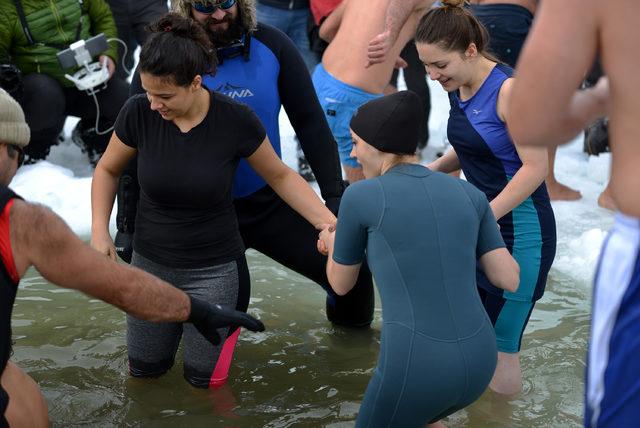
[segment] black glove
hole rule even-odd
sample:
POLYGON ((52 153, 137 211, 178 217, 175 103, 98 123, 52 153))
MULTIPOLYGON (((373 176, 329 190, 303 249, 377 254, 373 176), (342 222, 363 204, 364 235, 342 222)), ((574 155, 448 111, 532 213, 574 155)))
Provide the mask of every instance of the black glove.
POLYGON ((189 296, 191 303, 191 312, 187 321, 192 323, 203 336, 214 345, 220 344, 220 337, 216 329, 220 328, 234 326, 240 326, 252 331, 265 331, 264 324, 246 313, 218 305, 211 304, 205 301, 189 296))
POLYGON ((132 249, 133 233, 129 233, 125 232, 117 231, 114 242, 116 252, 121 259, 127 263, 131 262, 133 247, 132 249))

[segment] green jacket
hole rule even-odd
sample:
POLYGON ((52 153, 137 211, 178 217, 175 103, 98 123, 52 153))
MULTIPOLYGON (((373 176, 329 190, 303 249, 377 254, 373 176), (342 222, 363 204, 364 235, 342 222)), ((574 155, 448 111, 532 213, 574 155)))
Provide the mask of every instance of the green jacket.
MULTIPOLYGON (((86 40, 92 36, 103 32, 107 38, 117 37, 116 25, 109 7, 105 0, 21 0, 27 23, 36 45, 31 45, 24 32, 13 0, 0 0, 0 63, 10 62, 16 65, 24 75, 35 72, 49 75, 59 81, 65 86, 74 85, 64 77, 65 73, 73 74, 76 70, 72 69, 62 70, 55 55, 62 49, 46 45, 62 46, 66 47, 76 41, 77 29, 82 17, 82 24, 79 38, 86 40)), ((117 46, 111 41, 109 50, 105 54, 117 61, 117 46)))

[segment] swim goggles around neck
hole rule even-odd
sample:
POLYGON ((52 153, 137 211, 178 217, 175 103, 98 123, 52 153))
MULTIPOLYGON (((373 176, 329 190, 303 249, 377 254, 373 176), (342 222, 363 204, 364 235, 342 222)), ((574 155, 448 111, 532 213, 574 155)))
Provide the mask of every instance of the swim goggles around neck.
POLYGON ((203 0, 196 0, 191 3, 193 7, 197 12, 205 14, 211 14, 215 13, 218 9, 227 10, 234 6, 237 0, 225 0, 221 2, 215 2, 203 0))

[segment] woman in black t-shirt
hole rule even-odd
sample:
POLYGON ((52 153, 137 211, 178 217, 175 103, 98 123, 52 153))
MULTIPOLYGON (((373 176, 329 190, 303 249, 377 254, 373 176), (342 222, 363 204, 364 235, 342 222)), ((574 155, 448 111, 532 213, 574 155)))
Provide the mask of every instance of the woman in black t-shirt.
MULTIPOLYGON (((203 28, 189 19, 170 13, 152 26, 152 33, 140 54, 139 70, 146 95, 133 96, 120 112, 111 141, 95 170, 92 186, 92 246, 115 260, 116 253, 108 228, 119 176, 129 161, 137 154, 141 194, 136 222, 132 264, 150 272, 191 294, 204 298, 213 303, 231 306, 246 312, 249 299, 249 276, 232 200, 232 182, 239 159, 246 158, 250 164, 286 202, 317 228, 335 222, 335 218, 304 180, 279 159, 268 140, 262 124, 249 108, 223 95, 214 93, 202 85, 202 75, 212 72, 215 62, 214 50, 203 28)), ((220 336, 226 339, 222 346, 214 347, 189 324, 152 323, 129 316, 127 334, 130 374, 145 377, 162 375, 172 366, 180 339, 184 336, 184 376, 192 385, 205 388, 225 382, 239 329, 220 329, 220 336)))

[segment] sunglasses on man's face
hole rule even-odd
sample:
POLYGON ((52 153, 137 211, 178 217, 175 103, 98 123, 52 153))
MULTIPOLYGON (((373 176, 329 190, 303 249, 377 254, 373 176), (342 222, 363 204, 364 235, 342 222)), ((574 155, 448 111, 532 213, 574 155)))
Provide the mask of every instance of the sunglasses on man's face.
POLYGON ((227 10, 234 6, 237 0, 224 0, 226 1, 219 2, 214 4, 214 3, 207 1, 195 1, 191 3, 193 7, 197 12, 205 14, 211 14, 215 13, 218 9, 227 10))
POLYGON ((13 159, 17 154, 18 162, 18 168, 22 166, 24 162, 25 158, 25 154, 23 148, 19 146, 12 144, 7 144, 7 152, 9 156, 13 159))

